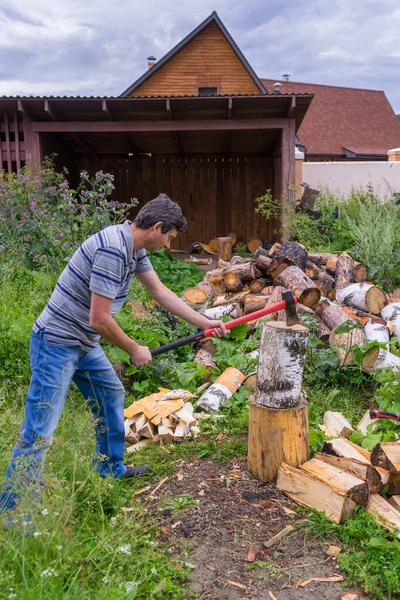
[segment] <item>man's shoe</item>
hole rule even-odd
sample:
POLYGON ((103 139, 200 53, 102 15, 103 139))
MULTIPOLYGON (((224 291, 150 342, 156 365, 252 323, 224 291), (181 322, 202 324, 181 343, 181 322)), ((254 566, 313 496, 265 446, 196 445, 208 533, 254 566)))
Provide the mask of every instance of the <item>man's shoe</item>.
POLYGON ((135 468, 129 467, 127 467, 125 474, 122 476, 125 478, 131 478, 139 476, 143 474, 149 473, 153 470, 150 467, 146 466, 140 466, 135 468))

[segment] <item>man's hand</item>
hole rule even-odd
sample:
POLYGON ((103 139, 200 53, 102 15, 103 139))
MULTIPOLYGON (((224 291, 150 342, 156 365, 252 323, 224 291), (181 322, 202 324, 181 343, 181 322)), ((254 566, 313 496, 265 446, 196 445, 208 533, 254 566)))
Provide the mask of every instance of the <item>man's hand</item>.
POLYGON ((146 365, 152 361, 152 356, 148 347, 146 346, 136 345, 134 349, 130 355, 130 359, 133 364, 138 367, 146 365))
POLYGON ((223 322, 219 320, 211 320, 206 318, 204 322, 201 326, 202 330, 213 328, 215 328, 214 333, 213 331, 212 337, 220 338, 226 336, 228 332, 223 322))

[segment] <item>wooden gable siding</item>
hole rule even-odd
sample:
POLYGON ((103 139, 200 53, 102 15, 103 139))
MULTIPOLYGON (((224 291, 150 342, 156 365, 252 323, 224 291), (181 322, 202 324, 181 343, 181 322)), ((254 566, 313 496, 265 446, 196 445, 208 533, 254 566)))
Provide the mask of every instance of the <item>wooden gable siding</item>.
POLYGON ((218 94, 260 94, 260 91, 219 28, 214 22, 209 25, 146 81, 135 90, 132 96, 160 95, 167 96, 198 95, 198 87, 218 87, 218 94))
POLYGON ((114 175, 115 190, 113 199, 123 202, 128 198, 135 197, 140 201, 138 208, 129 218, 133 218, 143 204, 155 197, 161 192, 165 192, 180 205, 188 221, 188 228, 186 232, 179 235, 172 245, 176 249, 184 249, 194 242, 207 242, 212 238, 225 235, 231 231, 236 232, 240 241, 244 242, 254 234, 265 240, 275 241, 280 239, 279 224, 275 219, 266 220, 259 214, 255 212, 255 199, 270 189, 274 194, 274 168, 273 157, 250 156, 246 157, 194 156, 181 158, 173 156, 161 157, 122 158, 109 155, 97 159, 82 156, 79 166, 92 174, 101 169, 114 175))

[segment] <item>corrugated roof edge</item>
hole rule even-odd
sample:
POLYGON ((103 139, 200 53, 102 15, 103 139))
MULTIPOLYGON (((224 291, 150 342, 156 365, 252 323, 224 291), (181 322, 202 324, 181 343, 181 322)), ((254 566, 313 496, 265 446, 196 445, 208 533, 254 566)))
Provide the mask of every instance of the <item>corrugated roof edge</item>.
POLYGON ((0 99, 15 99, 26 100, 30 99, 43 100, 48 100, 52 99, 57 100, 108 100, 116 100, 129 101, 143 99, 172 99, 193 98, 193 99, 216 98, 273 98, 289 96, 314 96, 314 93, 302 92, 296 93, 282 93, 278 95, 271 94, 267 96, 259 94, 227 94, 212 96, 184 95, 174 96, 128 96, 123 97, 121 96, 18 96, 8 96, 6 95, 0 96, 0 99))

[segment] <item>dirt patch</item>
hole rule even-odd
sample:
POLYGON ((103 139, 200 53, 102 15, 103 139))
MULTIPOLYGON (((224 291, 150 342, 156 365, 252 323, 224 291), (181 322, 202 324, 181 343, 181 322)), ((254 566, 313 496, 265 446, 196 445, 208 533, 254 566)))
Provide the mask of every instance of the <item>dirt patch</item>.
MULTIPOLYGON (((141 500, 151 515, 159 521, 160 533, 169 544, 169 551, 173 557, 189 544, 191 551, 188 560, 193 566, 190 589, 187 599, 195 597, 207 600, 237 600, 246 598, 270 600, 308 600, 313 597, 322 600, 336 600, 346 592, 357 592, 344 587, 338 582, 311 582, 305 587, 296 587, 298 583, 314 577, 333 577, 341 574, 329 547, 333 542, 321 540, 305 533, 305 519, 293 511, 294 504, 271 485, 260 486, 259 482, 249 476, 243 463, 233 461, 227 465, 205 459, 196 459, 180 463, 175 475, 164 483, 156 493, 156 498, 151 502, 143 496, 141 500), (263 544, 287 526, 294 527, 269 548, 263 544)), ((358 589, 358 597, 367 597, 358 589)))

